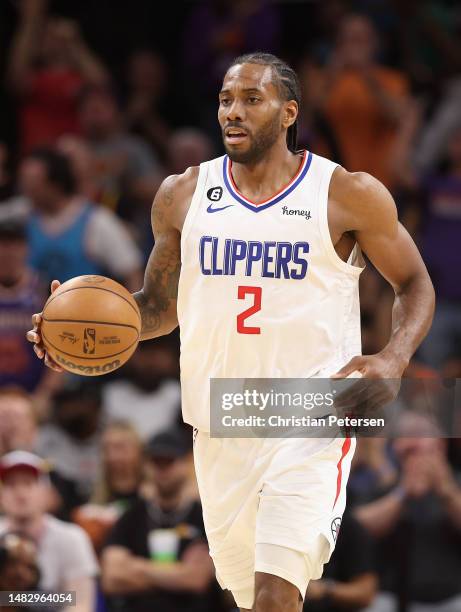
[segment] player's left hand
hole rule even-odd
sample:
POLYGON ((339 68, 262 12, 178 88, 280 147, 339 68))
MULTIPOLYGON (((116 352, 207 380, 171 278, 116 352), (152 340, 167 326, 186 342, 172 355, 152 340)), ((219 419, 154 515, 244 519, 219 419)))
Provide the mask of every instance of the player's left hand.
POLYGON ((335 403, 336 407, 346 411, 352 411, 356 414, 369 414, 388 404, 396 399, 400 388, 401 380, 405 367, 401 362, 382 352, 378 354, 354 357, 342 368, 330 377, 334 379, 345 379, 357 372, 361 375, 358 381, 337 396, 335 403))

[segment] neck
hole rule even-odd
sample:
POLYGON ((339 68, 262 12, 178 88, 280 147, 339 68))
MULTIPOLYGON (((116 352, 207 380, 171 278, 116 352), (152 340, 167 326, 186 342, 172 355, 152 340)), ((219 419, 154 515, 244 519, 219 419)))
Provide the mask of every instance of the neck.
POLYGON ((96 130, 90 132, 87 137, 90 142, 97 143, 103 143, 110 140, 114 137, 119 133, 120 129, 118 125, 114 125, 112 126, 108 126, 101 130, 96 129, 96 130))
POLYGON ((60 196, 54 200, 49 202, 46 208, 44 207, 39 209, 42 214, 46 216, 52 216, 60 212, 73 202, 73 196, 60 196))
POLYGON ((41 514, 35 516, 24 518, 10 517, 8 520, 10 526, 13 531, 17 531, 26 535, 27 535, 35 540, 38 540, 44 525, 44 516, 41 514))
POLYGON ((110 487, 112 491, 118 494, 130 493, 138 487, 139 481, 138 473, 130 470, 129 472, 123 473, 116 473, 112 475, 110 487))
POLYGON ((275 146, 267 152, 263 159, 254 163, 243 164, 239 163, 232 163, 232 175, 238 190, 255 202, 261 201, 271 196, 276 193, 294 177, 299 168, 301 161, 300 156, 295 154, 288 150, 284 142, 283 145, 275 146))
POLYGON ((154 502, 159 506, 161 510, 166 511, 172 511, 182 506, 185 500, 185 492, 184 487, 179 487, 179 489, 174 492, 170 492, 166 493, 161 491, 158 489, 154 489, 152 497, 154 502))
POLYGON ((159 495, 157 499, 158 504, 162 510, 170 511, 174 510, 179 507, 183 497, 179 494, 174 494, 176 495, 171 495, 167 496, 163 495, 159 495))

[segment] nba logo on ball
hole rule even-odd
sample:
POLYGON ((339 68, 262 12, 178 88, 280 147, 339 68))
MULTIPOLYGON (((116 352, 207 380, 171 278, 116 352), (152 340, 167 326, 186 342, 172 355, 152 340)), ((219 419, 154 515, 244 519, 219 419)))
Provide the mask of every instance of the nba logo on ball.
POLYGON ((85 328, 84 333, 83 352, 86 354, 95 354, 95 340, 96 332, 94 328, 85 328))

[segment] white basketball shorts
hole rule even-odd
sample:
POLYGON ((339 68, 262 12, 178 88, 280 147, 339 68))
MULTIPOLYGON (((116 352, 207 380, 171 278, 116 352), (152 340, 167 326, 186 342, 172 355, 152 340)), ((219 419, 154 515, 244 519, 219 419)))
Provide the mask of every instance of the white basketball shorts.
POLYGON ((277 575, 295 585, 304 599, 309 580, 321 578, 324 563, 328 561, 334 548, 346 501, 346 487, 355 446, 355 438, 315 439, 287 439, 213 438, 207 433, 198 431, 195 436, 194 458, 206 532, 211 556, 215 564, 217 579, 222 588, 232 590, 237 606, 251 610, 254 599, 254 572, 264 572, 277 575))

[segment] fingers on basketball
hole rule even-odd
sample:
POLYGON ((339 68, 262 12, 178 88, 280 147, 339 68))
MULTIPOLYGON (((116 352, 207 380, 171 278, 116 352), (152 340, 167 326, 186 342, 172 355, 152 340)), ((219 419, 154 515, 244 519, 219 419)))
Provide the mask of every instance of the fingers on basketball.
POLYGON ((61 285, 60 281, 58 280, 53 280, 51 283, 51 293, 52 293, 58 289, 61 285))
POLYGON ((45 359, 44 360, 45 365, 51 369, 58 372, 62 372, 64 371, 49 355, 45 350, 44 352, 43 350, 45 359))

